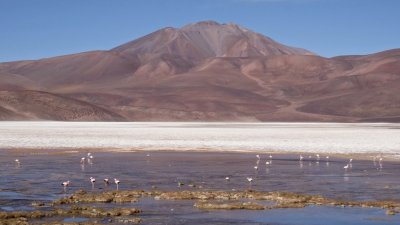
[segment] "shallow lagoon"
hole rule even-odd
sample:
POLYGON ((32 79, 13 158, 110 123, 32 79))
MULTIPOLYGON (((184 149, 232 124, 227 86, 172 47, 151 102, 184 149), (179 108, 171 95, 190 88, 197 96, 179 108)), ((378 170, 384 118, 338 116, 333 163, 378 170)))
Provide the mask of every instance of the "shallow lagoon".
MULTIPOLYGON (((347 159, 331 158, 327 163, 323 155, 318 163, 313 155, 309 161, 308 154, 304 162, 299 162, 298 155, 274 154, 271 161, 266 153, 262 156, 257 170, 253 169, 257 161, 254 153, 198 152, 117 152, 98 151, 93 152, 94 158, 91 164, 80 164, 80 158, 89 152, 82 149, 78 152, 61 150, 4 150, 0 151, 0 169, 2 178, 0 182, 0 211, 31 210, 31 202, 36 200, 49 201, 62 197, 79 189, 97 192, 117 188, 113 184, 106 187, 101 180, 107 177, 121 179, 120 189, 140 189, 149 190, 156 188, 163 190, 244 190, 249 188, 259 191, 286 191, 321 195, 332 198, 363 201, 368 200, 400 200, 400 164, 396 162, 384 162, 380 165, 372 161, 354 160, 351 169, 344 171, 343 166, 348 163, 347 159), (65 193, 60 183, 66 180, 71 180, 72 184, 65 193), (98 179, 93 190, 89 180, 90 175, 98 179), (250 176, 255 179, 251 187, 245 178, 250 176), (21 161, 19 165, 14 162, 15 157, 21 161), (178 187, 178 182, 184 182, 184 186, 178 187), (226 175, 230 177, 229 183, 225 179, 226 175), (194 184, 195 188, 188 185, 194 184), (270 164, 266 165, 267 160, 270 164)), ((399 224, 400 216, 386 216, 385 210, 374 208, 348 208, 320 206, 311 206, 299 209, 277 209, 261 211, 203 211, 193 207, 194 201, 157 201, 149 197, 128 205, 144 210, 139 216, 143 219, 143 224, 219 224, 226 223, 251 224, 399 224)))

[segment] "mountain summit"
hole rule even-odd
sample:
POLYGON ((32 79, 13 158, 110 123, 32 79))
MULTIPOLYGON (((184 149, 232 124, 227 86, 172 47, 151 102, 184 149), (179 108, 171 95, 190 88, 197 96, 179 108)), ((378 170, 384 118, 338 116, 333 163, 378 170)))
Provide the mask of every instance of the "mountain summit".
POLYGON ((172 28, 164 28, 139 39, 125 44, 113 49, 115 51, 129 55, 138 55, 142 58, 152 58, 164 55, 170 55, 192 61, 198 61, 213 57, 252 57, 282 55, 312 55, 314 54, 306 50, 286 46, 275 41, 267 37, 232 23, 228 24, 222 24, 212 21, 204 21, 187 25, 180 29, 172 28))
POLYGON ((41 120, 172 121, 338 121, 342 122, 365 121, 400 121, 400 50, 396 49, 364 56, 343 56, 331 58, 321 57, 303 49, 291 47, 281 44, 265 36, 235 24, 222 24, 212 21, 205 21, 187 25, 181 28, 165 28, 107 51, 93 51, 37 60, 0 63, 0 120, 41 120))

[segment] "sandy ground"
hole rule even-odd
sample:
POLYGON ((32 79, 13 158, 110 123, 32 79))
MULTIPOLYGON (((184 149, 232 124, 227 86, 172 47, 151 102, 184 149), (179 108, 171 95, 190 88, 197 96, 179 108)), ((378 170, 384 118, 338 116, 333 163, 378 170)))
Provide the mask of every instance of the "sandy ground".
POLYGON ((127 123, 103 122, 0 122, 0 148, 7 149, 19 149, 23 148, 36 149, 80 148, 122 150, 149 150, 236 151, 247 151, 293 153, 297 152, 351 154, 373 154, 380 153, 400 156, 400 124, 380 123, 373 124, 367 123, 207 123, 157 122, 139 123, 131 122, 127 123))

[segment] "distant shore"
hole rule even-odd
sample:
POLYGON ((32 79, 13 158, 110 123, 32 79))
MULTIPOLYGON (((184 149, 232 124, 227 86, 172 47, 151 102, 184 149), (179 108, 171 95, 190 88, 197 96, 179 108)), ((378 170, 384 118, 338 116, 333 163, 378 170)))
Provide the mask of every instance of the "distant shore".
POLYGON ((244 152, 302 154, 323 154, 351 156, 362 158, 368 158, 381 154, 387 158, 400 159, 400 124, 384 123, 251 123, 167 122, 123 122, 119 123, 111 122, 0 122, 0 149, 59 149, 84 151, 88 149, 107 151, 177 151, 244 152))

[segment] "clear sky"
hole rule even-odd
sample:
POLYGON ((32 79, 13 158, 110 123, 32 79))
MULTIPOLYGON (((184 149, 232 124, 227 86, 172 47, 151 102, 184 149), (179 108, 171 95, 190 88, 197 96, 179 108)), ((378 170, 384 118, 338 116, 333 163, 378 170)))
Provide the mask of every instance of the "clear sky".
POLYGON ((270 37, 279 42, 292 46, 304 48, 326 57, 351 54, 366 54, 394 48, 400 48, 400 0, 0 0, 0 62, 27 59, 35 59, 92 50, 106 50, 167 26, 180 27, 186 24, 206 20, 214 20, 221 23, 233 22, 270 37))

